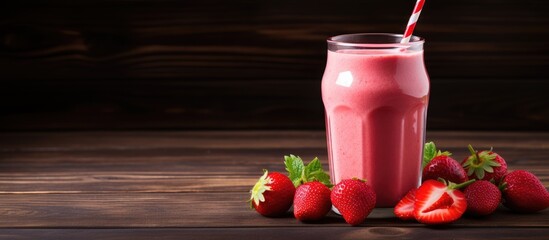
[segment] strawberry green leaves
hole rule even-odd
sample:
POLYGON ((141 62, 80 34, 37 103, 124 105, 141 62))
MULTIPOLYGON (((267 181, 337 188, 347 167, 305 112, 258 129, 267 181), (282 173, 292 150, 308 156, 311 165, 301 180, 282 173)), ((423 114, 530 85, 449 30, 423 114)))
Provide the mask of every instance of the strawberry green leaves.
POLYGON ((486 173, 494 173, 494 168, 502 165, 495 160, 499 156, 491 151, 492 150, 477 152, 469 143, 468 148, 471 154, 463 163, 462 165, 467 171, 467 175, 471 176, 474 175, 478 179, 484 179, 486 173))
POLYGON ((313 181, 316 180, 324 184, 329 187, 333 187, 330 181, 330 175, 325 172, 324 171, 318 158, 315 157, 305 168, 304 171, 303 179, 307 182, 313 181))
POLYGON ((447 151, 441 152, 439 149, 438 152, 435 145, 433 141, 426 143, 425 142, 424 150, 424 154, 422 164, 422 168, 423 168, 427 165, 428 165, 431 160, 436 157, 442 155, 446 156, 450 156, 452 154, 451 153, 447 151))
POLYGON ((304 171, 304 164, 301 158, 293 155, 289 155, 291 156, 284 156, 286 169, 289 174, 290 179, 296 187, 300 185, 301 183, 301 177, 304 171))
POLYGON ((331 187, 330 176, 324 171, 320 162, 318 158, 314 158, 312 161, 305 165, 302 159, 299 156, 292 155, 288 156, 284 156, 286 169, 289 173, 289 177, 293 183, 296 187, 302 184, 307 182, 318 181, 324 184, 329 187, 331 187))
POLYGON ((424 147, 424 151, 422 165, 423 169, 436 155, 436 147, 434 143, 434 142, 430 141, 432 142, 425 143, 424 147))
POLYGON ((270 191, 272 187, 268 186, 272 183, 272 179, 268 178, 268 171, 264 169, 264 173, 262 176, 254 186, 250 192, 251 192, 250 204, 250 208, 252 208, 253 207, 251 201, 253 201, 257 206, 260 202, 264 202, 265 200, 263 193, 266 191, 270 191))

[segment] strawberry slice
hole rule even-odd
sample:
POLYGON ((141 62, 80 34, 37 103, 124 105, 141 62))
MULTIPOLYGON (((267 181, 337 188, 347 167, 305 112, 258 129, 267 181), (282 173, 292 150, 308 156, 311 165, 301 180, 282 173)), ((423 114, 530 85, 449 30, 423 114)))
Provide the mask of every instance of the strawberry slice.
POLYGON ((414 214, 414 206, 416 198, 415 198, 417 190, 417 188, 413 188, 403 197, 395 207, 394 209, 394 213, 399 219, 406 220, 410 220, 415 219, 414 214))
POLYGON ((450 223, 460 218, 467 208, 467 202, 463 193, 457 189, 465 186, 473 182, 474 179, 458 185, 451 183, 447 186, 445 183, 433 180, 426 180, 419 188, 416 193, 416 200, 414 206, 414 210, 413 214, 417 221, 426 224, 445 224, 450 223))

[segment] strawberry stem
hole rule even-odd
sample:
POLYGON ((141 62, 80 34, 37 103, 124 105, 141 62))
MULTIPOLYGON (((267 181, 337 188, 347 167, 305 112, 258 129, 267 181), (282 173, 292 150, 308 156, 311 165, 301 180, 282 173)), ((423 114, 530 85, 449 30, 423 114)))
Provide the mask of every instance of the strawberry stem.
POLYGON ((507 183, 505 182, 501 182, 498 186, 498 188, 502 193, 506 190, 507 186, 507 183))
POLYGON ((471 179, 467 181, 459 184, 454 184, 456 183, 449 182, 448 188, 451 189, 459 189, 467 186, 476 181, 476 179, 471 179))
POLYGON ((474 149, 470 143, 468 146, 468 148, 472 155, 475 159, 473 161, 474 164, 477 165, 479 164, 480 160, 480 158, 477 151, 475 150, 474 149))

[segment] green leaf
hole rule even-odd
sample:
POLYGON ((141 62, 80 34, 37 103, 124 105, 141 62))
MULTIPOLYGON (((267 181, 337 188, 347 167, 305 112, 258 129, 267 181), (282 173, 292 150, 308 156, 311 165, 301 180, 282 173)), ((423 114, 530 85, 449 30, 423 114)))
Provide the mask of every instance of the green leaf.
POLYGON ((501 166, 501 164, 497 162, 493 161, 488 161, 487 163, 488 165, 497 167, 501 166))
POLYGON ((486 172, 493 173, 494 171, 492 167, 488 165, 483 165, 482 167, 486 172))
POLYGON ((450 156, 453 154, 448 151, 441 152, 439 149, 438 152, 435 157, 438 156, 444 155, 445 156, 450 156))
POLYGON ((476 168, 474 171, 476 176, 477 176, 478 179, 483 179, 485 175, 484 169, 482 168, 476 168))
POLYGON ((493 169, 502 165, 495 161, 498 155, 490 151, 485 150, 481 151, 477 151, 470 145, 468 145, 468 149, 471 154, 466 160, 463 166, 467 169, 469 174, 474 170, 475 177, 479 179, 483 179, 486 175, 486 173, 492 173, 496 170, 493 169))
POLYGON ((310 162, 305 166, 303 160, 297 156, 292 155, 288 156, 284 156, 286 168, 289 174, 289 178, 292 180, 293 184, 297 187, 302 184, 308 182, 314 181, 318 181, 324 184, 329 187, 333 186, 330 181, 330 176, 323 169, 319 159, 316 157, 310 162))
POLYGON ((312 172, 319 171, 319 170, 322 171, 322 167, 320 162, 318 158, 316 157, 310 162, 309 163, 305 168, 305 177, 306 175, 308 179, 306 180, 309 180, 309 176, 310 176, 312 172))
POLYGON ((286 169, 289 175, 290 180, 291 180, 296 187, 300 185, 301 183, 301 178, 305 169, 303 161, 299 156, 291 155, 289 156, 284 156, 286 169))
POLYGON ((333 186, 330 180, 330 175, 325 172, 321 170, 320 171, 316 171, 311 174, 313 177, 311 178, 313 178, 329 187, 329 188, 333 186))
POLYGON ((424 154, 422 164, 423 169, 434 157, 435 157, 437 153, 435 144, 431 141, 432 142, 425 143, 424 148, 424 154))
POLYGON ((475 168, 468 168, 467 171, 467 175, 470 176, 475 172, 475 168))
POLYGON ((320 162, 318 158, 316 156, 305 168, 304 175, 305 177, 304 182, 317 181, 321 182, 329 187, 333 186, 332 185, 330 181, 330 176, 325 172, 324 171, 320 162))

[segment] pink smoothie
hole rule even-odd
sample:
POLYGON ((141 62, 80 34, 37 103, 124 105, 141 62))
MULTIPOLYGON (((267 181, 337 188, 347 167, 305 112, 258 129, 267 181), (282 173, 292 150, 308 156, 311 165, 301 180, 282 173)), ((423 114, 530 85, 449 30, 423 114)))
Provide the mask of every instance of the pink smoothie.
POLYGON ((329 162, 332 181, 336 184, 343 179, 356 177, 365 179, 374 189, 377 195, 376 207, 393 207, 410 189, 419 186, 420 179, 423 143, 425 135, 425 124, 429 90, 429 81, 423 62, 423 51, 375 50, 340 50, 336 52, 328 50, 328 60, 322 82, 322 96, 325 107, 329 162))

